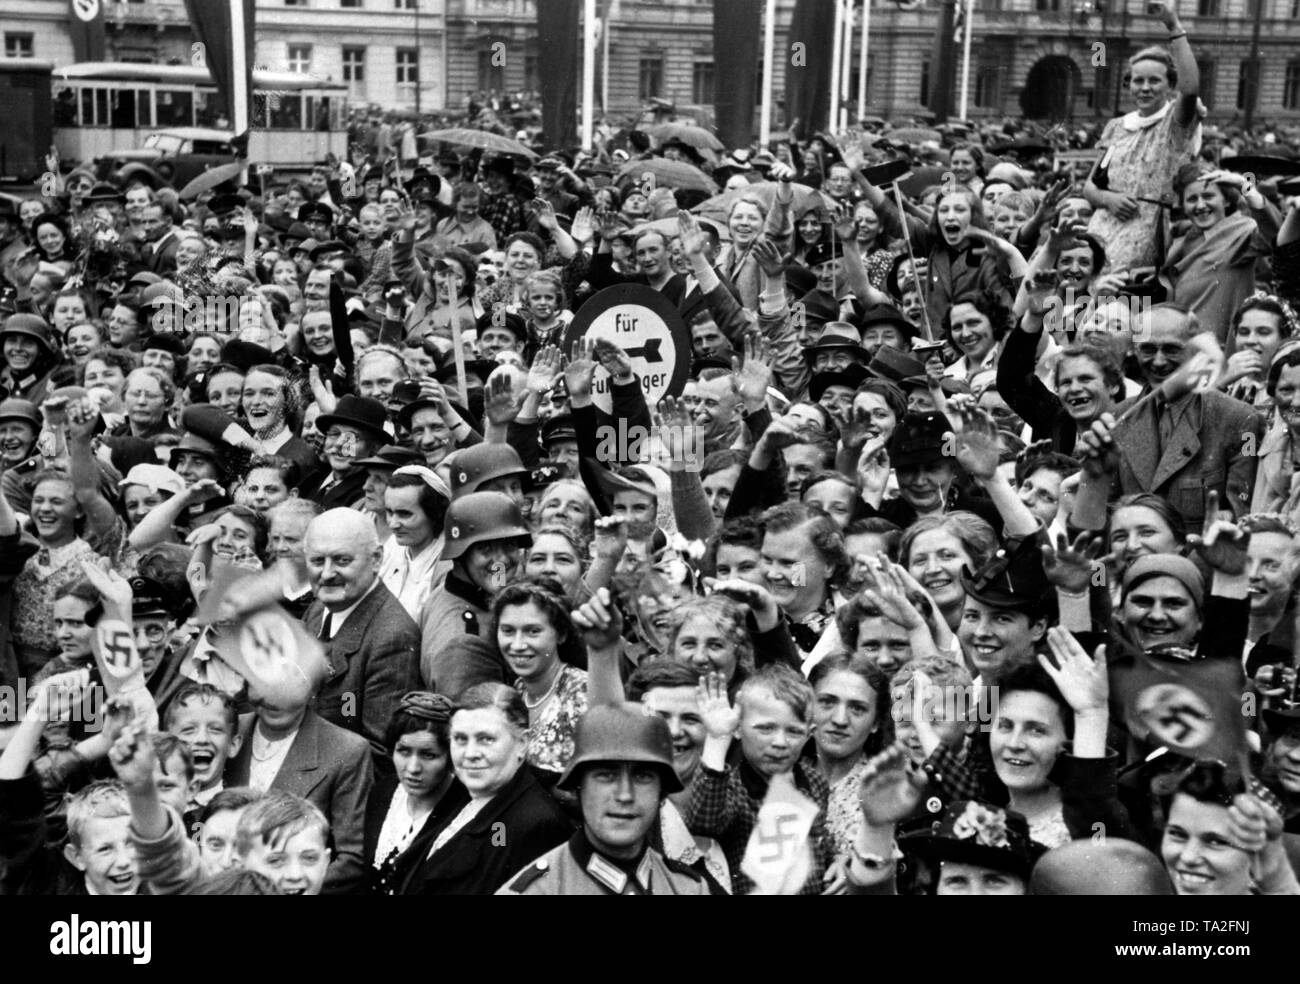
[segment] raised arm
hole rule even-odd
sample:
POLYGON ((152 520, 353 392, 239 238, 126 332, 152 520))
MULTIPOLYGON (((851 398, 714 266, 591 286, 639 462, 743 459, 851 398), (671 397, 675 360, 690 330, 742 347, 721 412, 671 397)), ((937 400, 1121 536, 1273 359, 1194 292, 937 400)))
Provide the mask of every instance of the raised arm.
POLYGON ((1177 123, 1184 128, 1190 127, 1197 121, 1200 82, 1198 66, 1185 28, 1180 20, 1174 3, 1161 3, 1156 0, 1148 5, 1148 11, 1154 13, 1169 31, 1169 47, 1177 74, 1177 88, 1179 96, 1175 110, 1177 123))
POLYGON ((1039 527, 1038 520, 1021 500, 1004 475, 998 468, 999 460, 998 430, 990 414, 976 406, 961 412, 961 432, 957 435, 955 457, 958 463, 986 493, 993 502, 1004 522, 1006 537, 1022 537, 1034 534, 1039 527))
POLYGON ((623 653, 622 617, 607 588, 602 587, 595 591, 590 599, 571 614, 574 625, 588 651, 588 707, 603 704, 621 704, 626 698, 619 668, 620 659, 623 653))
POLYGON ((579 247, 574 238, 560 226, 552 205, 547 200, 540 198, 535 198, 532 203, 535 218, 540 228, 546 231, 554 242, 558 253, 563 260, 568 261, 578 254, 579 247))
POLYGON ((98 539, 107 535, 118 521, 116 512, 100 490, 100 472, 95 460, 91 437, 99 412, 88 399, 70 403, 61 399, 46 401, 43 408, 47 423, 55 427, 59 422, 66 421, 69 448, 70 470, 77 500, 86 515, 88 528, 98 539))

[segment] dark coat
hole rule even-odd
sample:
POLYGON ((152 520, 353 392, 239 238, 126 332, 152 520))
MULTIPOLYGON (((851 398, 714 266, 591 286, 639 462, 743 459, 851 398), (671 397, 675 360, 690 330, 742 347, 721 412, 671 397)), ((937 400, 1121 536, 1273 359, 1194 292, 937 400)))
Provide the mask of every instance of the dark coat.
MULTIPOLYGON (((324 720, 309 709, 304 717, 297 733, 271 785, 273 789, 297 795, 315 804, 330 822, 330 835, 333 852, 323 889, 323 894, 348 894, 360 887, 365 877, 364 824, 366 806, 373 784, 373 773, 368 746, 361 738, 324 720)), ((240 717, 240 730, 243 740, 239 753, 228 761, 224 777, 225 788, 248 785, 252 761, 254 714, 247 714, 240 717)))
POLYGON ((525 765, 464 828, 460 830, 430 858, 429 849, 454 815, 446 817, 444 821, 427 827, 409 849, 412 854, 426 859, 414 867, 398 892, 404 895, 491 895, 526 865, 570 837, 574 827, 525 765))
MULTIPOLYGON (((314 709, 329 722, 363 736, 370 743, 378 769, 387 772, 392 768, 384 734, 404 694, 420 688, 419 665, 420 631, 401 604, 382 583, 378 583, 358 604, 331 640, 323 643, 330 674, 316 695, 314 709)), ((307 610, 303 620, 308 631, 318 636, 324 619, 325 607, 316 599, 307 610)))
POLYGON ((299 484, 299 493, 302 498, 308 499, 320 505, 323 510, 340 507, 352 507, 364 497, 364 485, 368 474, 364 468, 355 468, 339 482, 322 492, 320 487, 331 476, 331 470, 328 465, 324 465, 305 477, 299 484))
POLYGON ((46 843, 47 830, 44 809, 44 796, 41 783, 35 772, 30 769, 20 779, 0 780, 0 895, 87 895, 84 876, 68 862, 61 850, 46 843))
POLYGON ((375 863, 379 837, 399 782, 395 774, 377 777, 367 804, 364 831, 365 855, 368 877, 376 894, 392 894, 401 886, 423 859, 431 842, 423 834, 436 826, 439 830, 465 806, 469 799, 468 793, 458 779, 453 778, 448 788, 410 845, 389 864, 376 870, 375 863))

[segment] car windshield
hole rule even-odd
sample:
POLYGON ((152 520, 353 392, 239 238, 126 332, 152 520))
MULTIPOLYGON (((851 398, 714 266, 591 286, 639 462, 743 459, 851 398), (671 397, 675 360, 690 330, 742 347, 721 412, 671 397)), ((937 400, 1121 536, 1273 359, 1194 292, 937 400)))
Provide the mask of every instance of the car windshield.
POLYGON ((177 135, 155 133, 147 137, 145 143, 145 147, 157 149, 164 153, 174 154, 182 151, 185 141, 177 135))

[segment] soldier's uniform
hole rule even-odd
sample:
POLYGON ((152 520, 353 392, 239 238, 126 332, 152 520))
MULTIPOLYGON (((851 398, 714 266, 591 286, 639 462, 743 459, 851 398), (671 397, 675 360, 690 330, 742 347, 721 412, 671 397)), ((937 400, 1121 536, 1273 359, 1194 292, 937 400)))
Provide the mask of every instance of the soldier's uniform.
MULTIPOLYGON (((504 895, 710 895, 706 880, 692 869, 667 858, 648 844, 649 829, 642 832, 643 853, 634 869, 612 860, 595 849, 583 828, 566 843, 555 848, 519 872, 496 893, 504 895)), ((648 716, 632 705, 598 705, 588 710, 577 724, 574 753, 555 788, 577 795, 581 784, 582 768, 587 765, 628 763, 652 767, 659 773, 659 794, 664 797, 683 789, 672 765, 672 740, 666 723, 658 716, 648 716)))
POLYGON ((566 843, 555 848, 526 867, 495 894, 505 895, 709 895, 706 881, 688 867, 666 859, 660 852, 648 847, 632 873, 595 851, 581 829, 566 843))

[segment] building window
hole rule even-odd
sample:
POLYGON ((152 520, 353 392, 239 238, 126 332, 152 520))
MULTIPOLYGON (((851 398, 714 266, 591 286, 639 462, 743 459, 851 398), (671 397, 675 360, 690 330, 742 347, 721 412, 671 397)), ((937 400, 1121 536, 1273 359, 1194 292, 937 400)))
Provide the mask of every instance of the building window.
POLYGON ((1242 59, 1239 64, 1237 93, 1235 106, 1237 110, 1244 110, 1248 102, 1252 85, 1253 73, 1251 59, 1242 59))
MULTIPOLYGON (((710 61, 697 61, 693 63, 692 82, 692 103, 699 105, 706 105, 714 103, 714 64, 710 61)), ((761 87, 761 70, 759 75, 761 87)))
POLYGON ((1061 8, 1061 0, 1035 0, 1035 10, 1041 12, 1059 12, 1061 8))
POLYGON ((1199 80, 1199 89, 1200 97, 1207 109, 1213 109, 1215 100, 1216 79, 1216 64, 1212 59, 1197 60, 1199 80))
POLYGON ((524 58, 524 89, 530 91, 538 91, 540 87, 539 58, 537 52, 526 52, 524 58))
POLYGON ((639 60, 639 79, 638 98, 643 101, 663 96, 663 86, 664 62, 662 55, 652 57, 644 57, 639 60))
POLYGON ((982 65, 977 68, 974 83, 974 106, 981 108, 996 108, 1001 105, 1002 98, 1000 81, 1001 75, 998 65, 982 65))
POLYGON ((1219 16, 1219 0, 1197 0, 1197 15, 1201 17, 1215 17, 1219 16))
POLYGON ((921 62, 921 69, 919 93, 919 102, 924 107, 928 107, 929 103, 930 77, 930 63, 928 59, 921 62))
POLYGON ((287 58, 289 71, 299 73, 306 74, 310 71, 312 55, 312 45, 290 44, 287 50, 287 58))
POLYGON ((341 0, 340 5, 343 8, 358 8, 362 7, 362 0, 341 0))
POLYGON ((34 58, 34 37, 33 33, 6 32, 4 36, 4 52, 6 58, 34 58))
POLYGON ((350 98, 361 100, 366 99, 365 78, 365 65, 366 49, 362 47, 343 47, 342 52, 342 61, 343 81, 348 84, 350 98))
POLYGON ((394 8, 400 10, 417 10, 417 0, 394 0, 394 8))
POLYGON ((493 45, 478 52, 478 69, 477 73, 478 89, 488 91, 504 92, 506 87, 504 58, 499 55, 497 47, 493 45))
POLYGON ((303 7, 307 6, 307 0, 284 0, 285 6, 298 6, 303 7))
POLYGON ((1266 5, 1263 11, 1259 9, 1264 0, 1245 0, 1244 7, 1245 5, 1244 16, 1252 20, 1258 15, 1262 17, 1267 16, 1267 12, 1266 5))
POLYGON ((399 101, 410 103, 415 102, 416 92, 419 82, 418 53, 416 49, 408 48, 398 48, 396 52, 396 82, 399 101))
POLYGON ((1293 110, 1300 109, 1300 61, 1293 60, 1287 63, 1285 73, 1282 100, 1283 109, 1293 110))

